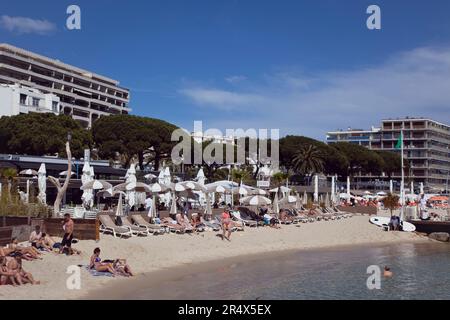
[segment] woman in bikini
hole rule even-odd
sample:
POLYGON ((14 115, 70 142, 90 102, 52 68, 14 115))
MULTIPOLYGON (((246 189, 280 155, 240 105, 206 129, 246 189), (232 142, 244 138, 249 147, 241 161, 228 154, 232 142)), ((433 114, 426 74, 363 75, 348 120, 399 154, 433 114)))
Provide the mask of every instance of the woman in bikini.
POLYGON ((23 284, 20 275, 17 271, 10 270, 7 266, 7 258, 4 256, 0 256, 0 285, 6 285, 10 284, 14 286, 21 285, 23 284))
POLYGON ((226 239, 229 241, 231 241, 231 237, 232 223, 231 216, 228 209, 225 209, 221 216, 222 220, 222 225, 223 235, 222 240, 226 239), (228 234, 228 236, 226 236, 226 231, 228 234))
MULTIPOLYGON (((11 271, 16 271, 20 277, 20 279, 24 284, 29 283, 33 285, 37 285, 40 284, 40 281, 35 280, 32 275, 31 273, 27 272, 23 269, 22 259, 22 255, 18 255, 8 261, 7 264, 7 268, 11 271)), ((16 280, 18 279, 17 277, 16 280)))
POLYGON ((101 252, 100 248, 95 248, 93 254, 90 259, 90 263, 89 268, 95 270, 99 272, 109 272, 113 274, 113 275, 117 275, 116 271, 115 271, 112 263, 108 263, 102 262, 101 258, 100 257, 100 252, 101 252))

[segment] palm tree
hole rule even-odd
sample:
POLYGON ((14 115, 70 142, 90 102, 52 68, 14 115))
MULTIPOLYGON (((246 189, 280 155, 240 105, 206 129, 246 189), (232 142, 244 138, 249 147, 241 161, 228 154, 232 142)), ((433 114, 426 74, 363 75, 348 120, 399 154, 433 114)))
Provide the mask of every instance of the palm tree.
POLYGON ((313 145, 309 145, 301 148, 295 155, 293 159, 293 164, 294 168, 299 174, 304 175, 319 173, 323 172, 324 168, 324 162, 323 155, 317 147, 313 145))
POLYGON ((278 172, 272 175, 272 179, 274 183, 277 187, 279 187, 289 178, 289 174, 284 172, 278 172))
POLYGON ((242 169, 232 169, 231 173, 231 177, 232 181, 239 183, 242 181, 246 180, 250 175, 251 174, 247 171, 242 169))

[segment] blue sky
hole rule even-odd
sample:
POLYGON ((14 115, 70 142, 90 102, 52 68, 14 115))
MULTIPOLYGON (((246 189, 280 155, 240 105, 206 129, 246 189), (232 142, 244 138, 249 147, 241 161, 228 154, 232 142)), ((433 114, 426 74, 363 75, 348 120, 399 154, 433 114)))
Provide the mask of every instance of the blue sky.
POLYGON ((324 139, 326 131, 340 128, 377 126, 382 118, 412 115, 425 116, 449 122, 450 89, 450 2, 446 0, 421 1, 309 0, 302 1, 272 0, 176 0, 152 1, 130 0, 120 5, 108 0, 74 1, 53 0, 29 1, 16 0, 3 3, 0 12, 0 40, 119 80, 123 86, 131 89, 133 114, 162 118, 192 131, 193 120, 202 120, 205 128, 280 128, 281 135, 298 134, 324 139), (65 28, 66 9, 69 4, 79 4, 82 14, 82 30, 70 31, 65 28), (381 7, 382 30, 369 31, 366 27, 366 8, 373 3, 381 7))

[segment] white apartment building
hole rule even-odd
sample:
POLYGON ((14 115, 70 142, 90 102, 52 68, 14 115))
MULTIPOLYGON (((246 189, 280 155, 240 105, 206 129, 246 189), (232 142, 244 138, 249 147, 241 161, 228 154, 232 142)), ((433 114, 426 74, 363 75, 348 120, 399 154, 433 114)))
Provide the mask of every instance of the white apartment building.
POLYGON ((31 112, 44 113, 53 113, 57 115, 59 114, 60 106, 60 98, 54 94, 48 93, 46 94, 36 89, 22 86, 18 84, 10 85, 0 84, 0 117, 5 116, 12 116, 20 114, 27 114, 31 112))
POLYGON ((53 59, 18 48, 8 44, 0 44, 0 83, 12 85, 17 84, 38 90, 45 94, 54 94, 60 98, 58 112, 68 115, 81 123, 84 127, 89 128, 95 120, 102 116, 114 114, 128 114, 131 110, 128 105, 129 101, 129 90, 119 86, 119 82, 115 80, 66 64, 58 60, 53 59))

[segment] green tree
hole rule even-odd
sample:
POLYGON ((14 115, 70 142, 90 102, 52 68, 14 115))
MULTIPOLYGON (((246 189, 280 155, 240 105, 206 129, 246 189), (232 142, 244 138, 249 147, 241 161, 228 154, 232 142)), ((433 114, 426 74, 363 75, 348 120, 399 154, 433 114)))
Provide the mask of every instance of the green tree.
POLYGON ((387 151, 377 151, 377 154, 383 159, 384 163, 382 170, 388 177, 389 178, 391 178, 394 172, 400 172, 401 168, 401 157, 398 153, 387 151))
POLYGON ((159 170, 160 161, 170 158, 170 154, 175 142, 170 141, 172 133, 177 127, 167 122, 157 119, 127 115, 114 115, 106 117, 102 117, 93 123, 92 134, 100 156, 112 159, 118 158, 123 159, 123 165, 127 168, 133 158, 137 158, 141 170, 146 165, 153 163, 155 170, 159 170))
POLYGON ((293 165, 295 171, 302 175, 310 175, 318 173, 322 173, 324 170, 324 157, 317 147, 313 145, 307 146, 302 146, 300 150, 296 153, 293 159, 293 165))
POLYGON ((295 171, 295 163, 293 160, 299 152, 299 151, 312 145, 320 152, 321 157, 323 164, 323 173, 332 175, 336 174, 341 176, 345 176, 348 168, 348 161, 344 155, 334 148, 324 143, 307 137, 289 135, 279 140, 280 156, 280 165, 286 169, 295 171))
POLYGON ((384 160, 380 155, 375 152, 370 150, 365 147, 355 144, 344 142, 341 142, 333 144, 332 143, 332 147, 336 149, 346 157, 348 161, 348 166, 347 175, 351 177, 358 173, 366 174, 370 173, 375 174, 380 174, 385 166, 384 160))
POLYGON ((89 131, 85 130, 79 123, 68 116, 64 115, 57 116, 53 114, 49 113, 42 114, 38 113, 31 113, 8 117, 0 117, 0 152, 5 153, 16 154, 37 155, 37 156, 58 154, 60 156, 65 156, 65 144, 69 131, 72 137, 71 144, 73 151, 74 157, 82 157, 84 153, 84 149, 89 148, 92 144, 92 138, 89 131))
POLYGON ((285 183, 289 177, 289 173, 285 172, 276 172, 278 173, 273 174, 271 179, 275 186, 278 187, 279 187, 285 183))

